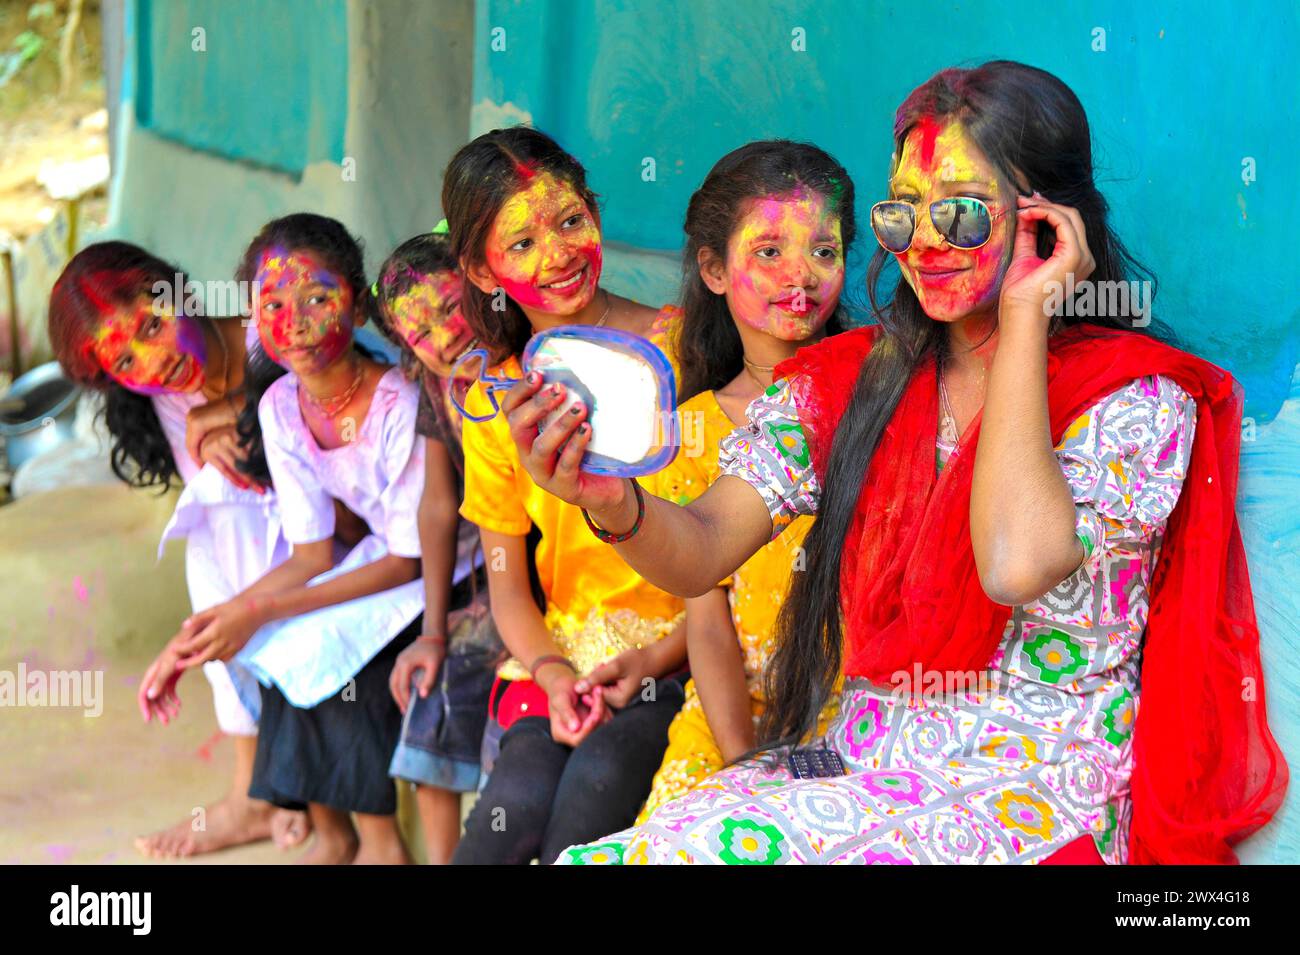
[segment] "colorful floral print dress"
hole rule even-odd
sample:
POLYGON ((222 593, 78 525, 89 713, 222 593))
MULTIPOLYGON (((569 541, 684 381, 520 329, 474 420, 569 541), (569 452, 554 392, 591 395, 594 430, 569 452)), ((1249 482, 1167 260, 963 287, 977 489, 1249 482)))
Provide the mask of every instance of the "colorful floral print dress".
MULTIPOLYGON (((1187 471, 1195 428, 1195 404, 1179 386, 1162 376, 1137 379, 1094 405, 1068 428, 1056 451, 1076 503, 1077 531, 1087 556, 1077 571, 1038 600, 1015 609, 988 669, 961 685, 895 694, 860 679, 845 681, 838 714, 820 743, 840 754, 848 776, 797 780, 785 765, 753 760, 716 773, 636 827, 561 854, 558 863, 885 864, 1037 862, 1086 833, 1108 863, 1126 861, 1133 728, 1139 712, 1141 656, 1152 567, 1187 471)), ((779 381, 749 407, 750 423, 722 442, 721 471, 744 479, 763 496, 773 517, 774 536, 799 515, 815 513, 819 492, 787 381, 779 381)))
MULTIPOLYGON (((718 585, 726 589, 732 624, 741 650, 753 720, 757 721, 763 711, 763 672, 775 649, 775 627, 794 570, 803 568, 803 540, 814 518, 803 515, 746 561, 733 575, 718 585)), ((676 798, 727 764, 709 725, 694 679, 687 682, 684 704, 670 726, 668 747, 637 822, 642 823, 662 804, 676 798)), ((684 506, 704 492, 720 475, 717 449, 736 428, 711 391, 705 391, 682 403, 678 408, 684 431, 700 436, 699 447, 684 443, 672 465, 658 475, 660 496, 684 506)), ((830 700, 824 710, 818 732, 822 732, 838 710, 837 699, 830 700)))

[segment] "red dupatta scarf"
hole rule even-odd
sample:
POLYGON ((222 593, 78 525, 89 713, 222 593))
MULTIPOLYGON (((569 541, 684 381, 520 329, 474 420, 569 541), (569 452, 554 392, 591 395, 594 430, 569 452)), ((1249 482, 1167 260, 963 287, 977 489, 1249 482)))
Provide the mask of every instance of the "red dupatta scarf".
MULTIPOLYGON (((1198 418, 1188 474, 1167 528, 1153 576, 1141 676, 1142 688, 1134 739, 1133 808, 1128 859, 1134 863, 1235 863, 1231 845, 1268 822, 1282 801, 1288 768, 1267 724, 1257 628, 1245 556, 1235 513, 1242 393, 1227 371, 1139 333, 1081 325, 1063 330, 1049 341, 1048 401, 1053 444, 1076 418, 1108 394, 1140 377, 1159 373, 1177 382, 1196 402, 1198 418)), ((844 674, 888 686, 898 671, 959 672, 984 670, 1002 638, 1011 610, 988 599, 980 584, 970 538, 970 494, 980 420, 977 416, 939 476, 934 463, 939 404, 935 361, 924 360, 906 389, 869 466, 843 552, 841 591, 845 625, 844 674)), ((879 329, 872 326, 833 336, 776 366, 775 377, 795 378, 794 394, 817 476, 824 486, 832 439, 879 329)))

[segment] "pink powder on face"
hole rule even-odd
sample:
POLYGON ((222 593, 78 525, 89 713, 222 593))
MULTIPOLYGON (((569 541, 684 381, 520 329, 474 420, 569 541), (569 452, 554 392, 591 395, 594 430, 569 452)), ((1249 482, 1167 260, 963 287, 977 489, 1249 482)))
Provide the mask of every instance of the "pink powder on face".
POLYGON ((261 289, 258 320, 258 330, 265 352, 276 362, 299 374, 318 372, 335 362, 350 348, 352 339, 352 289, 308 251, 271 247, 263 254, 256 277, 261 289), (301 291, 308 286, 320 286, 324 291, 318 296, 322 301, 313 303, 302 300, 301 291), (261 306, 274 302, 280 307, 270 312, 261 306))
POLYGON ((521 306, 556 315, 573 315, 591 302, 598 286, 602 262, 600 233, 594 215, 570 184, 548 173, 541 173, 507 200, 496 216, 485 250, 485 260, 496 284, 521 306), (575 285, 559 289, 550 287, 577 274, 585 266, 585 276, 575 285))
POLYGON ((947 322, 985 309, 996 302, 1011 247, 1005 223, 998 220, 988 243, 977 250, 963 250, 946 245, 936 234, 927 212, 927 202, 947 193, 945 182, 970 182, 980 184, 993 210, 1000 210, 997 174, 957 120, 946 120, 941 127, 932 116, 923 116, 908 134, 893 175, 893 189, 917 196, 918 228, 909 251, 895 256, 907 282, 911 285, 928 317, 947 322), (926 278, 925 270, 957 269, 960 273, 948 278, 926 278))
POLYGON ((155 395, 198 390, 203 385, 206 347, 197 319, 172 313, 170 306, 159 306, 147 296, 139 296, 134 304, 114 305, 98 294, 109 282, 121 283, 122 277, 112 273, 97 273, 79 286, 100 317, 87 346, 91 356, 118 384, 138 394, 155 395))
POLYGON ((423 364, 437 375, 444 376, 450 373, 452 363, 474 338, 459 308, 462 282, 459 270, 446 270, 425 274, 411 270, 411 275, 415 280, 405 292, 392 298, 385 307, 395 331, 423 364))
POLYGON ((823 196, 798 190, 787 195, 766 197, 751 201, 728 243, 727 300, 734 317, 746 325, 785 340, 805 340, 818 332, 835 310, 843 283, 844 266, 839 246, 839 223, 823 196), (827 250, 835 254, 821 257, 827 250))

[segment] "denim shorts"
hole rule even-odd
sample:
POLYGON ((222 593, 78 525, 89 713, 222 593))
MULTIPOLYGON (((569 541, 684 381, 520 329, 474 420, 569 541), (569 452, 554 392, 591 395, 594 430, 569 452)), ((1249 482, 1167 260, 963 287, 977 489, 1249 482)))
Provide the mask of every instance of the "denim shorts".
POLYGON ((503 647, 492 621, 488 611, 476 627, 459 628, 450 636, 448 650, 429 696, 421 698, 414 689, 420 674, 413 674, 411 699, 402 721, 400 740, 393 755, 388 774, 411 782, 459 792, 475 792, 480 782, 480 751, 496 669, 503 659, 503 647))

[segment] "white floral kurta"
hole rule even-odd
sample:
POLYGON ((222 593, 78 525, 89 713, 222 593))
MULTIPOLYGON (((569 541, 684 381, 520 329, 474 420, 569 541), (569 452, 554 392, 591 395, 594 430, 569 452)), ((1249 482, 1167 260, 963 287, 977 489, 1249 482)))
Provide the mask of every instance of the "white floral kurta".
MULTIPOLYGON (((874 863, 893 864, 1037 862, 1083 834, 1091 834, 1107 863, 1126 861, 1133 728, 1138 709, 1142 642, 1148 611, 1148 586, 1165 525, 1182 489, 1195 430, 1195 405, 1178 385, 1161 376, 1136 380, 1102 400, 1068 427, 1056 452, 1075 499, 1078 533, 1088 556, 1077 571, 1039 600, 1014 609, 990 668, 954 691, 930 693, 922 678, 920 699, 894 695, 863 680, 846 680, 838 716, 819 744, 839 753, 848 776, 796 780, 785 765, 753 760, 725 769, 656 811, 643 825, 561 853, 559 863, 874 863)), ((788 382, 779 381, 749 407, 750 423, 723 440, 722 471, 744 479, 762 494, 773 516, 774 536, 797 514, 815 513, 818 493, 788 382)))

